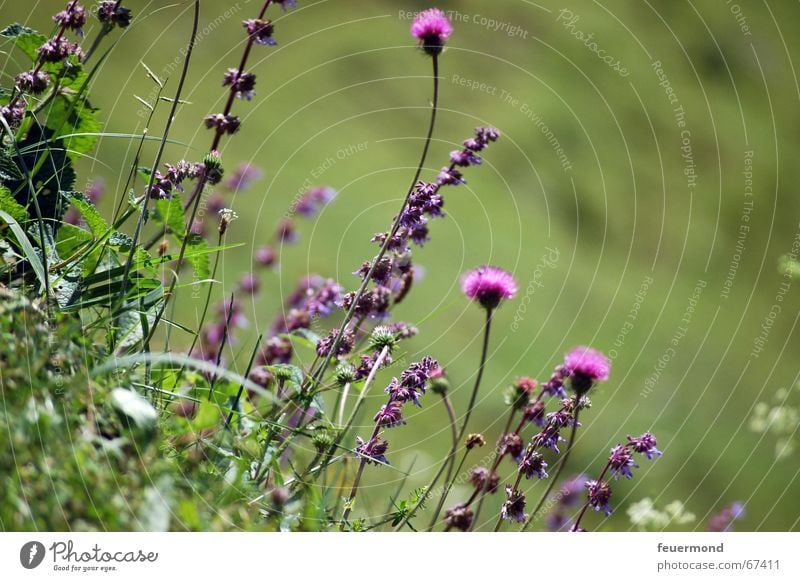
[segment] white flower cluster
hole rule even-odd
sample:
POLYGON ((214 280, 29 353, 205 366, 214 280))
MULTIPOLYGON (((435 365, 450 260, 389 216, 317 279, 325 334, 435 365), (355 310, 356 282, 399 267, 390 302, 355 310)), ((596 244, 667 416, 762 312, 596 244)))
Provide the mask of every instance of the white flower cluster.
POLYGON ((678 500, 673 501, 665 506, 663 510, 658 510, 653 501, 648 497, 631 505, 626 512, 632 525, 641 531, 660 531, 670 527, 677 527, 694 522, 696 518, 694 514, 685 510, 684 504, 678 500))

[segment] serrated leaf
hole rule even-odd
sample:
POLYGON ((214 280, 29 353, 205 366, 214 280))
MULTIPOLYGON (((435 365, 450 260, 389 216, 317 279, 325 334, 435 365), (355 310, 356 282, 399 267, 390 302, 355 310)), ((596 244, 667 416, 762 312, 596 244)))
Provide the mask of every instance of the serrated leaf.
POLYGON ((182 235, 185 228, 183 205, 180 198, 177 193, 170 198, 157 200, 154 205, 155 206, 152 218, 160 225, 169 227, 175 233, 182 235))
POLYGON ((65 198, 76 208, 83 219, 86 223, 93 236, 98 238, 107 234, 110 227, 94 205, 82 192, 66 191, 62 191, 61 195, 65 198))
POLYGON ((207 241, 200 236, 194 235, 190 235, 188 246, 189 249, 185 256, 186 259, 192 267, 197 277, 202 279, 211 278, 211 272, 209 252, 209 245, 207 241))
POLYGON ((34 62, 38 59, 37 49, 47 41, 47 37, 30 28, 18 23, 15 23, 0 31, 0 36, 8 38, 13 42, 15 46, 21 50, 34 62))
POLYGON ((9 189, 7 187, 0 185, 0 209, 6 212, 18 222, 24 223, 29 217, 26 209, 20 204, 16 200, 9 189))

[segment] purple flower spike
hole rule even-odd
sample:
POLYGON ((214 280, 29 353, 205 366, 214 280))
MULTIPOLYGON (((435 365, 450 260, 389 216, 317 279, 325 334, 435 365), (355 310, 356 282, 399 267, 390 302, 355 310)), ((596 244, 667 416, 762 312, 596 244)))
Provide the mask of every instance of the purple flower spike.
POLYGON ((627 480, 632 478, 631 468, 638 467, 634 461, 630 449, 626 446, 618 445, 611 449, 611 453, 609 461, 610 468, 616 479, 619 475, 623 475, 627 480))
POLYGON ((465 295, 472 300, 477 300, 485 309, 495 309, 503 299, 512 299, 517 291, 517 283, 511 274, 501 269, 490 266, 482 266, 464 274, 461 281, 461 288, 465 295))
POLYGON ((585 485, 588 490, 588 497, 589 505, 596 511, 603 511, 607 517, 613 512, 609 502, 612 494, 610 486, 606 481, 589 480, 585 485))
POLYGON ((425 52, 432 56, 440 54, 446 42, 449 38, 453 31, 452 24, 444 12, 436 8, 432 8, 421 12, 415 17, 411 27, 411 34, 420 41, 421 46, 425 52))
POLYGON ((579 395, 585 394, 595 382, 602 382, 608 379, 610 372, 610 362, 605 355, 598 351, 584 346, 580 346, 571 350, 565 355, 564 366, 565 371, 569 374, 572 387, 579 395))
POLYGON ((628 436, 629 444, 637 453, 643 454, 650 460, 657 456, 661 456, 662 452, 657 447, 657 442, 655 437, 651 432, 647 432, 638 437, 634 437, 628 436))
POLYGON ((406 423, 402 416, 402 403, 398 401, 392 401, 387 404, 382 406, 373 419, 379 425, 387 427, 395 427, 406 423))
POLYGON ((82 28, 86 21, 86 10, 79 2, 69 2, 66 9, 56 14, 53 19, 57 24, 65 28, 75 31, 81 36, 83 36, 82 28))
POLYGON ((36 94, 43 92, 47 87, 49 76, 44 72, 40 71, 36 73, 32 70, 21 73, 16 77, 15 82, 17 89, 21 92, 36 94))
POLYGON ((357 437, 357 441, 358 445, 355 450, 357 457, 363 459, 366 463, 383 464, 389 464, 386 458, 385 454, 388 449, 388 442, 382 440, 378 437, 371 439, 368 443, 359 437, 357 437))
POLYGON ((507 485, 505 489, 507 499, 502 506, 501 511, 502 518, 509 521, 515 521, 519 523, 524 523, 528 516, 524 511, 526 505, 524 494, 517 490, 515 491, 512 486, 507 485))

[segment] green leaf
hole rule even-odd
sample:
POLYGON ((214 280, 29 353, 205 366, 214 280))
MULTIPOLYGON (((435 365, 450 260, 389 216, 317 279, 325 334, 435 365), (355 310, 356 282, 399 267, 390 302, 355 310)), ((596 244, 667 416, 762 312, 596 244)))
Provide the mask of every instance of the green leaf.
POLYGON ((194 270, 197 277, 201 279, 206 279, 211 277, 211 272, 209 252, 209 244, 203 237, 195 235, 190 235, 187 252, 185 257, 194 270))
POLYGON ((91 231, 92 235, 99 238, 107 234, 110 228, 105 220, 91 201, 82 192, 68 191, 62 191, 61 195, 69 201, 77 210, 91 231))
POLYGON ((18 222, 26 222, 29 218, 27 211, 23 206, 18 203, 7 187, 0 185, 0 209, 6 212, 18 222))
POLYGON ((56 138, 64 136, 64 144, 70 156, 74 157, 91 152, 97 141, 96 134, 101 131, 102 125, 97 119, 97 109, 91 107, 85 99, 78 99, 59 94, 47 108, 47 117, 46 126, 54 131, 56 138))
POLYGON ((18 23, 15 23, 0 31, 1 36, 11 39, 15 46, 24 52, 30 58, 32 62, 36 62, 38 58, 37 49, 47 41, 47 37, 30 28, 18 23))
POLYGON ((168 199, 160 199, 155 202, 155 207, 152 216, 155 221, 160 225, 169 227, 175 233, 181 236, 185 228, 183 205, 180 198, 177 193, 168 199))
POLYGON ((45 271, 39 255, 33 247, 24 231, 18 222, 9 214, 0 208, 0 219, 2 219, 8 224, 17 240, 26 258, 29 262, 41 284, 42 288, 46 288, 45 281, 45 271))

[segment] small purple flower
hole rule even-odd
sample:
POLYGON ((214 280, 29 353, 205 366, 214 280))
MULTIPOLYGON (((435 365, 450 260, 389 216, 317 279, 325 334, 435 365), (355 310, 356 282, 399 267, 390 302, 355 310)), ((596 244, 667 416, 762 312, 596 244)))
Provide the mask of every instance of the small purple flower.
POLYGON ((335 199, 337 192, 335 189, 328 187, 313 187, 302 194, 295 205, 295 211, 299 214, 307 218, 311 218, 323 207, 335 199))
POLYGON ((6 105, 0 106, 0 115, 8 124, 12 128, 16 127, 24 118, 26 110, 25 100, 19 98, 16 102, 10 105, 6 105))
POLYGON ((254 257, 255 262, 259 265, 265 267, 271 267, 275 262, 276 257, 274 249, 268 246, 262 246, 256 250, 254 257))
POLYGON ((451 163, 457 166, 466 167, 472 165, 477 165, 481 164, 482 160, 479 156, 475 155, 471 150, 466 149, 464 150, 460 150, 452 151, 450 155, 451 163))
MULTIPOLYGON (((377 362, 379 355, 377 351, 369 355, 361 355, 361 364, 357 368, 355 374, 355 379, 356 381, 364 379, 369 375, 377 362)), ((382 367, 388 366, 393 362, 390 354, 383 359, 382 367)), ((386 390, 389 393, 393 383, 398 383, 396 377, 386 390)))
POLYGON ((291 218, 285 217, 279 222, 276 234, 278 239, 282 242, 289 244, 295 243, 298 239, 298 236, 295 224, 291 218))
POLYGON ((558 447, 558 442, 563 441, 558 430, 548 426, 532 438, 531 443, 536 449, 541 447, 550 449, 557 453, 561 453, 558 447))
POLYGON ((473 511, 465 504, 459 504, 447 510, 445 514, 444 521, 447 526, 453 528, 463 531, 468 531, 471 527, 473 520, 473 511))
POLYGON ((504 435, 501 438, 499 448, 501 456, 507 454, 518 461, 521 458, 524 446, 522 439, 517 433, 512 432, 504 435))
POLYGON ((490 266, 482 266, 464 274, 461 280, 461 288, 465 295, 472 300, 477 300, 485 309, 495 309, 503 299, 512 299, 517 291, 517 283, 511 274, 501 269, 490 266))
POLYGON ((357 436, 357 445, 355 452, 357 457, 364 460, 367 464, 371 463, 378 464, 389 464, 386 458, 385 454, 388 449, 388 442, 376 437, 367 442, 357 436))
MULTIPOLYGON (((338 329, 332 329, 327 336, 319 341, 316 348, 317 354, 321 357, 325 357, 330 353, 338 333, 338 329)), ((355 338, 351 330, 346 330, 337 347, 337 351, 336 355, 344 355, 348 353, 353 349, 355 342, 355 338)))
POLYGON ((252 73, 241 72, 237 69, 233 68, 229 68, 224 75, 222 86, 230 86, 236 97, 242 99, 251 100, 255 93, 254 89, 256 81, 256 76, 252 73))
POLYGON ((259 353, 258 361, 262 364, 267 365, 271 365, 275 363, 280 363, 284 364, 289 363, 292 357, 293 349, 291 341, 283 337, 275 336, 266 340, 259 353))
POLYGON ((535 475, 540 479, 549 478, 546 469, 548 465, 541 454, 537 452, 533 452, 526 455, 519 464, 519 471, 525 475, 526 479, 530 479, 535 475))
POLYGON ((437 181, 439 185, 460 185, 466 183, 461 172, 455 168, 447 167, 443 167, 438 176, 437 181))
POLYGON ((272 35, 274 34, 274 26, 270 20, 250 19, 243 21, 243 23, 249 37, 257 44, 264 45, 276 46, 277 44, 272 35))
POLYGON ((117 26, 124 28, 130 24, 131 18, 131 10, 117 5, 116 0, 104 0, 100 2, 97 11, 97 19, 108 26, 117 26))
POLYGON ((585 488, 589 478, 584 474, 577 474, 564 482, 557 496, 559 506, 564 507, 570 507, 574 506, 578 503, 580 494, 585 488))
POLYGON ((248 163, 241 163, 236 169, 225 181, 224 186, 233 191, 242 191, 246 189, 255 181, 261 178, 263 174, 260 169, 253 165, 248 163))
POLYGON ((565 355, 564 368, 570 375, 571 385, 579 395, 585 394, 595 382, 602 382, 608 379, 610 371, 610 362, 605 355, 598 351, 584 346, 580 346, 571 350, 565 355))
POLYGON ((19 73, 15 80, 15 84, 19 92, 34 94, 38 94, 44 91, 47 87, 49 77, 46 72, 41 71, 35 72, 33 70, 19 73))
POLYGON ((42 62, 59 62, 74 54, 79 57, 83 54, 77 44, 72 43, 62 36, 62 37, 50 39, 43 44, 37 51, 42 62))
POLYGON ((244 294, 252 295, 257 293, 260 287, 260 279, 253 273, 245 273, 240 279, 238 285, 238 291, 244 294))
POLYGON ((489 469, 483 466, 479 466, 473 469, 469 477, 470 482, 471 482, 477 491, 485 491, 486 493, 493 494, 497 491, 499 484, 499 476, 495 471, 489 476, 489 469))
POLYGON ((523 412, 523 421, 543 427, 544 425, 545 413, 544 415, 545 407, 544 401, 538 400, 526 407, 523 412))
POLYGON ((501 517, 506 520, 522 523, 526 521, 528 515, 524 511, 526 502, 524 494, 520 491, 514 490, 512 486, 507 485, 505 489, 507 499, 502 506, 501 511, 501 517))
POLYGON ((241 124, 240 119, 234 115, 213 114, 206 117, 204 121, 205 126, 210 129, 214 128, 218 133, 225 134, 223 133, 233 134, 237 132, 241 124))
POLYGON ((431 8, 417 14, 412 23, 411 28, 411 34, 420 41, 421 46, 425 52, 432 56, 438 55, 442 50, 453 31, 452 24, 444 12, 435 8, 431 8))
POLYGON ((406 423, 402 416, 402 402, 396 401, 390 401, 390 402, 382 406, 373 419, 378 425, 388 427, 395 427, 406 423))
POLYGON ((623 475, 627 480, 632 478, 631 468, 638 467, 634 461, 630 450, 628 446, 617 445, 611 449, 609 460, 610 468, 616 479, 619 475, 623 475))
POLYGON ((596 511, 603 511, 607 517, 613 512, 609 502, 612 495, 612 491, 609 484, 605 481, 589 480, 585 485, 588 490, 588 497, 589 505, 596 511))
POLYGON ((86 21, 86 12, 84 7, 76 1, 70 1, 67 6, 66 9, 56 14, 53 19, 57 24, 65 28, 75 31, 81 36, 83 36, 82 28, 86 21))
POLYGON ((555 369, 549 380, 542 386, 543 392, 553 397, 562 398, 567 396, 566 391, 563 386, 565 380, 569 375, 564 366, 560 365, 555 368, 555 369))
POLYGON ((628 436, 629 444, 635 452, 643 454, 650 460, 657 456, 661 456, 662 452, 657 447, 657 442, 655 437, 651 432, 647 432, 638 437, 634 437, 628 436))

